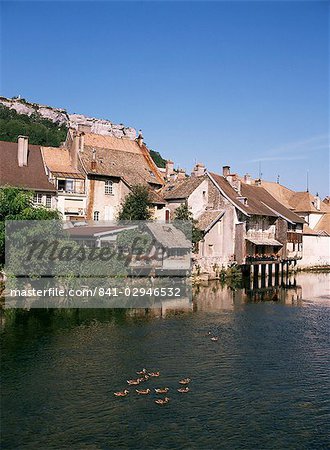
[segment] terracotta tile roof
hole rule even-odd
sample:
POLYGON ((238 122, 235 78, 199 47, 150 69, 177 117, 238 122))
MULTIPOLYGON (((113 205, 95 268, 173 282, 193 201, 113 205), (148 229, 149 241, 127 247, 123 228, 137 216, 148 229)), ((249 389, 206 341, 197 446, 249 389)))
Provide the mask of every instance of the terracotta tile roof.
POLYGON ((223 176, 214 173, 210 173, 211 178, 212 178, 224 193, 239 210, 248 215, 256 215, 276 217, 281 216, 290 221, 296 223, 304 223, 303 219, 280 203, 267 191, 262 186, 250 185, 241 182, 241 191, 240 196, 238 193, 223 176), (239 198, 246 198, 247 200, 246 204, 239 198))
POLYGON ((330 212, 330 206, 325 201, 321 201, 321 207, 319 211, 314 205, 315 197, 310 193, 305 191, 297 192, 290 189, 280 184, 274 182, 270 182, 262 180, 260 185, 263 187, 281 203, 288 208, 298 213, 303 212, 307 213, 310 212, 330 212))
POLYGON ((162 196, 161 193, 156 191, 152 189, 149 190, 149 195, 151 203, 156 204, 161 204, 165 205, 166 203, 166 202, 162 196))
POLYGON ((190 177, 186 179, 182 180, 176 180, 169 183, 164 186, 161 191, 163 196, 166 200, 180 199, 184 199, 188 198, 191 194, 207 177, 204 175, 197 177, 190 177))
POLYGON ((278 183, 272 182, 270 182, 262 180, 260 185, 264 188, 272 195, 281 203, 286 207, 289 209, 293 209, 290 203, 290 199, 294 193, 294 191, 278 183))
POLYGON ((205 231, 206 231, 211 228, 212 225, 217 222, 217 220, 221 217, 222 217, 225 212, 224 210, 218 211, 220 210, 209 210, 211 211, 206 211, 199 216, 197 226, 200 230, 205 231))
POLYGON ((69 150, 65 148, 41 147, 41 150, 44 162, 47 167, 53 174, 58 173, 67 174, 71 174, 71 175, 75 174, 79 175, 79 178, 84 178, 82 174, 76 169, 72 166, 70 157, 69 150))
POLYGON ((325 213, 327 214, 324 214, 314 228, 315 231, 321 232, 325 232, 330 235, 330 213, 325 213))
POLYGON ((263 187, 259 186, 254 186, 243 183, 241 185, 241 193, 243 197, 247 197, 248 209, 254 214, 262 213, 265 207, 273 212, 276 216, 279 215, 292 222, 297 223, 304 223, 304 220, 292 211, 286 207, 278 201, 267 191, 263 187))
POLYGON ((88 174, 95 174, 111 176, 121 178, 130 186, 138 184, 144 184, 148 183, 162 186, 164 183, 163 179, 151 157, 146 146, 141 147, 134 141, 127 139, 117 138, 110 136, 102 136, 94 134, 85 134, 84 143, 84 151, 79 153, 82 164, 88 174), (94 172, 91 166, 93 158, 93 149, 95 149, 96 159, 96 167, 94 172))
POLYGON ((297 212, 312 212, 316 213, 321 212, 330 212, 330 206, 320 200, 320 211, 314 206, 315 196, 308 192, 294 192, 290 199, 290 204, 293 209, 297 212))
POLYGON ((0 170, 0 186, 8 185, 32 190, 56 192, 55 188, 48 180, 45 170, 42 158, 40 147, 35 145, 28 145, 28 166, 18 167, 17 153, 18 147, 17 143, 0 141, 0 157, 1 161, 0 170))
POLYGON ((125 138, 117 138, 112 136, 108 136, 91 133, 85 133, 84 137, 84 141, 85 145, 92 147, 112 149, 127 152, 141 154, 139 145, 133 140, 125 138))

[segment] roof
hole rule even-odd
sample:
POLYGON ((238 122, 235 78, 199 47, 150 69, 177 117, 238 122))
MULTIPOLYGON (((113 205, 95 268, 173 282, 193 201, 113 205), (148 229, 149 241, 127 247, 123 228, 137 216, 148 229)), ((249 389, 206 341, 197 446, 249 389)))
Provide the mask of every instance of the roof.
MULTIPOLYGON (((247 202, 248 204, 247 209, 253 214, 259 214, 263 215, 263 211, 266 209, 272 211, 276 216, 280 216, 291 222, 296 223, 304 223, 304 219, 303 219, 295 213, 286 207, 282 204, 266 190, 261 186, 255 186, 242 183, 241 186, 241 192, 242 196, 247 197, 247 202)), ((266 215, 270 215, 267 212, 266 215)))
POLYGON ((292 206, 290 204, 290 199, 294 193, 294 191, 278 183, 261 180, 261 186, 264 188, 272 195, 281 203, 286 207, 290 209, 291 208, 292 210, 292 206))
POLYGON ((315 231, 321 232, 325 232, 330 235, 330 213, 327 213, 323 215, 314 228, 315 231))
POLYGON ((19 167, 17 158, 18 148, 17 143, 0 141, 0 157, 1 161, 0 170, 0 186, 8 185, 31 190, 56 192, 55 187, 48 181, 43 162, 40 147, 35 145, 28 145, 28 162, 27 166, 19 167))
POLYGON ((246 215, 256 215, 276 217, 282 217, 290 222, 299 223, 304 223, 304 220, 296 214, 287 208, 278 201, 267 191, 262 186, 251 185, 241 182, 241 190, 240 194, 236 191, 224 177, 214 173, 210 173, 211 179, 213 179, 220 189, 233 204, 246 215), (246 197, 246 203, 243 201, 246 197))
POLYGON ((283 244, 278 241, 274 239, 261 237, 257 237, 253 238, 246 238, 248 241, 256 245, 273 246, 283 246, 283 244))
POLYGON ((306 192, 294 192, 290 200, 290 204, 293 209, 298 212, 315 213, 330 212, 330 205, 325 203, 320 200, 320 210, 317 209, 314 204, 315 200, 315 196, 310 193, 305 191, 306 192))
POLYGON ((205 175, 196 177, 190 177, 186 179, 180 180, 176 180, 167 184, 162 190, 163 197, 167 200, 180 199, 184 199, 188 198, 191 194, 207 177, 205 175))
POLYGON ((155 184, 161 186, 164 184, 163 179, 151 157, 149 151, 145 145, 139 146, 137 142, 129 139, 121 138, 117 138, 110 136, 103 136, 90 133, 86 133, 84 139, 84 151, 79 153, 83 166, 88 174, 94 174, 121 178, 130 186, 138 184, 155 184), (93 160, 93 150, 95 150, 95 155, 96 165, 95 170, 92 170, 91 164, 93 160))
POLYGON ((78 179, 82 179, 86 178, 80 173, 66 172, 52 172, 52 175, 57 178, 63 178, 78 179))
POLYGON ((199 216, 197 226, 200 230, 204 231, 208 231, 223 215, 225 212, 224 210, 218 211, 220 210, 209 210, 211 211, 206 211, 199 216))
POLYGON ((112 234, 118 232, 123 231, 128 228, 124 226, 78 226, 74 227, 65 229, 65 232, 69 234, 70 236, 75 237, 99 237, 103 235, 112 234))
POLYGON ((190 241, 186 237, 184 233, 172 224, 164 224, 157 222, 147 223, 146 226, 155 238, 163 247, 168 248, 175 248, 190 249, 192 245, 190 241))
POLYGON ((41 147, 42 156, 46 166, 52 174, 57 177, 84 178, 84 175, 77 169, 72 166, 71 161, 69 150, 67 148, 41 147))
POLYGON ((305 213, 313 212, 315 213, 330 212, 330 206, 326 200, 326 197, 323 202, 320 199, 320 210, 317 209, 314 204, 315 200, 315 196, 310 193, 306 191, 301 191, 297 192, 290 189, 278 183, 261 180, 261 186, 263 187, 281 203, 288 208, 298 213, 306 212, 305 213))
POLYGON ((162 196, 160 192, 155 191, 155 190, 150 188, 149 193, 150 202, 153 204, 167 205, 166 204, 166 202, 162 196))

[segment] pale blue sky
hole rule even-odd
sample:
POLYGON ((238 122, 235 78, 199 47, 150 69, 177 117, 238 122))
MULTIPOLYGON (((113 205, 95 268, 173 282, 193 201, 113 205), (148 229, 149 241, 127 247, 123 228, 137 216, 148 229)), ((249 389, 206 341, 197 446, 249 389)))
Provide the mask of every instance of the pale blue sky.
POLYGON ((19 94, 28 100, 65 108, 70 112, 79 112, 142 129, 148 146, 190 171, 196 159, 213 171, 219 171, 222 165, 229 164, 234 172, 258 175, 259 160, 264 179, 275 181, 279 173, 282 183, 298 190, 306 189, 306 174, 308 169, 310 190, 324 196, 328 194, 329 180, 329 1, 289 2, 75 2, 1 2, 2 29, 1 94, 10 97, 19 94))

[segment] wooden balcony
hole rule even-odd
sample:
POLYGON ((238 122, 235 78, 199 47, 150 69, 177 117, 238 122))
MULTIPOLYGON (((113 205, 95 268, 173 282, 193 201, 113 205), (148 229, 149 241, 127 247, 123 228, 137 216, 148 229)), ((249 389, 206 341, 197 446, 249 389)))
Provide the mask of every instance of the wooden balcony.
POLYGON ((298 244, 302 243, 302 239, 303 237, 302 233, 300 233, 289 231, 291 232, 287 232, 287 242, 291 243, 298 244))

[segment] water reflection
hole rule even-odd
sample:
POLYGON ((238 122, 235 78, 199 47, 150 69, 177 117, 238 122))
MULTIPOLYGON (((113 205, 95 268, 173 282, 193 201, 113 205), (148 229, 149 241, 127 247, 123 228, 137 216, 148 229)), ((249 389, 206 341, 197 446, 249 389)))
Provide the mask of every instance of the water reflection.
POLYGON ((249 280, 243 280, 242 286, 232 286, 223 284, 219 281, 205 282, 194 287, 193 292, 193 296, 194 310, 203 311, 232 310, 247 303, 270 302, 278 302, 282 304, 297 306, 304 306, 315 302, 330 306, 330 273, 299 273, 294 276, 291 276, 277 284, 272 279, 270 283, 260 281, 258 288, 249 283, 249 280))

